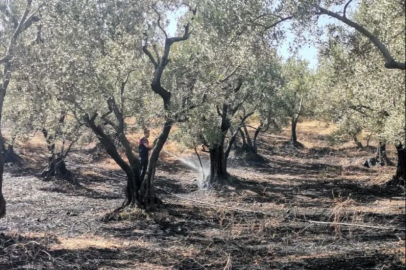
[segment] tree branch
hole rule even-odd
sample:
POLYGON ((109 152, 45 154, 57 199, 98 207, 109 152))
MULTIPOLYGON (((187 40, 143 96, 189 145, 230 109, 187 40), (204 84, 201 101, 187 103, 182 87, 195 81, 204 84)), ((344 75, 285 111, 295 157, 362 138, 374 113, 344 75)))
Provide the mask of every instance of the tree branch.
POLYGON ((100 142, 105 148, 107 152, 126 173, 128 175, 134 174, 130 166, 123 160, 118 152, 116 147, 113 142, 110 138, 103 130, 100 126, 101 125, 96 125, 94 121, 98 114, 94 114, 90 119, 88 114, 83 117, 83 119, 88 127, 89 126, 96 135, 100 142))
MULTIPOLYGON (((36 15, 31 15, 27 20, 27 17, 31 9, 32 4, 32 0, 27 0, 27 4, 25 10, 18 23, 10 40, 9 45, 7 49, 6 54, 3 58, 0 59, 0 64, 3 63, 7 62, 11 60, 13 56, 12 53, 16 42, 19 35, 28 28, 33 24, 31 23, 38 21, 39 19, 36 15)), ((9 84, 7 83, 6 87, 9 84)))
POLYGON ((233 92, 236 93, 240 91, 243 83, 241 79, 240 81, 239 79, 238 84, 236 88, 234 88, 233 92))
POLYGON ((168 36, 166 32, 161 25, 161 16, 159 12, 154 8, 153 8, 155 12, 158 16, 158 18, 157 22, 158 26, 160 29, 164 34, 166 39, 168 38, 168 36))
POLYGON ((62 159, 65 159, 68 155, 70 152, 72 147, 79 139, 79 137, 77 137, 72 141, 71 141, 65 153, 61 153, 62 159))
POLYGON ((353 0, 349 0, 346 4, 344 8, 343 15, 344 18, 346 18, 346 12, 347 8, 353 0))
POLYGON ((110 108, 109 107, 109 111, 104 114, 100 117, 104 122, 112 127, 117 133, 119 132, 119 128, 114 122, 107 118, 107 116, 111 114, 114 111, 110 108))
POLYGON ((357 23, 352 21, 347 18, 336 13, 330 11, 319 6, 315 6, 319 10, 321 14, 324 14, 337 19, 351 27, 355 29, 359 32, 365 36, 379 49, 383 56, 385 60, 385 67, 389 69, 395 69, 406 70, 406 62, 399 62, 395 61, 385 45, 375 36, 370 32, 362 26, 357 23))
POLYGON ((33 14, 31 16, 24 21, 22 32, 29 28, 32 24, 39 21, 40 20, 39 17, 33 14))
POLYGON ((169 61, 169 56, 171 47, 173 43, 186 40, 188 39, 190 34, 189 27, 189 23, 185 26, 185 30, 183 36, 179 37, 172 37, 170 38, 166 37, 165 42, 163 57, 159 59, 157 63, 151 53, 147 47, 148 42, 147 38, 146 33, 144 35, 146 36, 145 41, 143 48, 144 53, 146 54, 154 65, 155 69, 154 76, 151 85, 152 90, 157 94, 160 95, 163 100, 165 112, 170 110, 170 105, 171 93, 167 90, 161 85, 161 78, 164 70, 169 61))
POLYGON ((156 61, 151 53, 148 49, 148 46, 146 41, 142 48, 143 52, 147 55, 153 65, 154 65, 155 69, 159 66, 158 65, 157 61, 156 61))
POLYGON ((114 114, 118 123, 119 123, 117 127, 117 132, 120 134, 124 132, 124 121, 123 116, 118 107, 113 97, 111 97, 107 99, 107 103, 110 111, 112 111, 114 114))
POLYGON ((302 96, 300 100, 298 111, 297 112, 295 117, 294 115, 294 121, 296 122, 298 119, 300 115, 302 109, 303 103, 303 101, 304 97, 302 96))
POLYGON ((187 23, 184 27, 184 32, 183 36, 179 37, 175 37, 167 38, 166 41, 167 42, 171 45, 176 42, 178 42, 186 40, 189 38, 191 31, 189 30, 190 24, 191 23, 187 23))
POLYGON ((223 117, 223 114, 221 113, 219 108, 217 104, 216 106, 217 114, 221 117, 223 117))
POLYGON ((155 53, 155 54, 157 61, 158 66, 160 63, 160 58, 159 53, 157 47, 156 43, 155 45, 154 43, 153 46, 152 46, 155 53))
POLYGON ((230 140, 226 151, 225 153, 226 159, 227 159, 231 150, 231 148, 239 131, 239 130, 242 126, 246 120, 247 119, 252 115, 255 113, 253 112, 251 112, 247 114, 242 118, 240 123, 230 140))
POLYGON ((38 43, 43 43, 44 41, 42 37, 42 25, 38 25, 37 28, 37 33, 35 39, 31 41, 31 45, 34 45, 35 43, 40 44, 38 43))
POLYGON ((24 28, 24 25, 26 21, 26 19, 31 9, 32 4, 32 0, 27 0, 27 3, 26 8, 21 18, 17 27, 14 32, 12 39, 12 40, 16 40, 19 34, 27 28, 24 28))
POLYGON ((245 102, 247 100, 251 93, 248 93, 242 100, 242 101, 238 103, 235 107, 231 109, 231 114, 234 115, 235 115, 235 114, 238 110, 245 102))
POLYGON ((265 30, 269 30, 269 29, 273 28, 279 24, 285 21, 289 20, 293 18, 293 16, 287 16, 289 17, 282 18, 278 21, 268 26, 266 26, 259 24, 260 26, 264 27, 265 30))
POLYGON ((120 141, 124 149, 126 155, 132 167, 138 166, 137 159, 132 150, 130 142, 128 140, 125 135, 124 124, 124 120, 122 112, 120 111, 114 98, 110 98, 106 101, 108 102, 109 109, 113 111, 119 124, 118 127, 118 138, 120 141))

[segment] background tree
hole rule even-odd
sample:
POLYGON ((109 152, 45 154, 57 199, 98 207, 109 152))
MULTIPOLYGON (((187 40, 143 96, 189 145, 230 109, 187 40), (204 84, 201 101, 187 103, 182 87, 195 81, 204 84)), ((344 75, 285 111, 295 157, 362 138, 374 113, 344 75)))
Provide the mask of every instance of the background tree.
MULTIPOLYGON (((379 64, 381 60, 381 55, 364 35, 360 33, 347 31, 340 27, 330 27, 330 39, 321 52, 322 64, 318 72, 324 75, 320 80, 324 85, 325 92, 320 96, 327 95, 327 90, 330 97, 325 104, 333 117, 339 124, 339 128, 353 135, 361 129, 374 133, 379 141, 377 156, 381 163, 390 163, 385 156, 386 144, 398 144, 398 149, 404 139, 405 92, 404 87, 404 72, 399 70, 389 70, 379 64)), ((405 30, 398 28, 402 23, 398 14, 389 12, 394 8, 391 2, 384 6, 377 2, 372 2, 368 5, 361 3, 358 12, 354 13, 354 20, 359 23, 368 24, 376 35, 387 44, 395 55, 404 56, 404 39, 398 34, 405 30), (379 23, 379 19, 385 14, 391 14, 391 20, 379 23)), ((402 165, 398 163, 398 173, 395 179, 404 179, 402 175, 402 165)), ((398 150, 398 160, 402 160, 401 154, 398 150)))
MULTIPOLYGON (((1 131, 1 125, 3 106, 6 93, 12 78, 12 73, 14 70, 13 62, 17 56, 16 51, 19 45, 25 45, 21 41, 23 33, 27 31, 33 24, 39 20, 38 16, 32 10, 32 0, 25 1, 1 1, 0 5, 1 35, 0 34, 1 43, 6 45, 0 51, 1 56, 0 63, 4 68, 0 74, 0 136, 1 140, 0 147, 1 147, 0 152, 3 153, 4 145, 3 137, 1 131)), ((0 158, 0 217, 4 216, 6 212, 6 204, 2 192, 2 188, 4 164, 3 156, 1 153, 0 158)))
POLYGON ((48 154, 48 163, 43 173, 43 177, 48 178, 54 176, 70 179, 71 175, 70 171, 66 168, 65 160, 72 148, 73 144, 80 139, 81 127, 73 117, 67 113, 68 109, 59 97, 55 95, 55 91, 47 91, 46 80, 47 76, 48 64, 45 59, 49 56, 49 50, 42 37, 42 26, 39 26, 36 39, 32 41, 31 46, 19 49, 19 57, 15 63, 19 68, 15 73, 16 82, 10 87, 8 97, 5 103, 5 110, 4 115, 7 122, 11 129, 11 138, 15 140, 16 138, 25 136, 29 133, 36 133, 38 130, 43 136, 47 144, 48 154))
POLYGON ((297 139, 297 124, 301 115, 308 115, 312 113, 311 108, 313 107, 312 100, 313 76, 306 61, 290 59, 283 65, 284 85, 281 91, 287 114, 290 118, 291 126, 291 141, 294 146, 301 146, 297 139))
MULTIPOLYGON (((244 11, 243 6, 249 4, 239 2, 217 3, 205 0, 195 22, 195 31, 200 33, 191 41, 196 51, 200 69, 200 73, 195 88, 197 92, 206 94, 207 102, 195 109, 196 113, 192 113, 190 117, 190 123, 185 123, 182 127, 185 132, 189 131, 198 136, 198 141, 203 144, 210 157, 210 170, 206 185, 207 187, 228 181, 227 162, 233 144, 240 129, 248 118, 254 114, 263 97, 275 91, 277 85, 276 81, 279 60, 267 37, 263 36, 263 27, 254 25, 249 20, 241 22, 244 11), (196 126, 191 128, 191 123, 196 126)), ((250 3, 253 10, 264 8, 264 2, 250 3)))
POLYGON ((78 122, 90 128, 111 158, 117 163, 127 176, 126 199, 121 207, 135 205, 142 206, 139 196, 140 181, 138 159, 134 151, 136 147, 131 144, 126 134, 131 131, 125 120, 129 118, 141 119, 141 113, 147 104, 145 97, 146 82, 143 78, 145 63, 142 57, 141 44, 143 25, 145 21, 143 7, 132 1, 122 1, 116 5, 115 3, 101 3, 97 1, 84 1, 78 0, 67 3, 58 1, 48 2, 46 19, 43 26, 44 32, 43 37, 49 52, 48 57, 42 59, 43 64, 54 72, 48 73, 44 83, 46 90, 63 101, 68 113, 74 116, 78 122), (65 31, 67 25, 69 30, 65 31))

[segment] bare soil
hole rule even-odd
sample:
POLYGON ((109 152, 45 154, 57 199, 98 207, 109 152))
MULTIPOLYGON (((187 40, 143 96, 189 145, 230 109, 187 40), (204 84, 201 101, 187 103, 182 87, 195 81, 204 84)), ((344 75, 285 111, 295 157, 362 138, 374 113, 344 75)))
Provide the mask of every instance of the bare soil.
MULTIPOLYGON (((230 172, 235 179, 235 185, 216 190, 198 190, 198 180, 201 175, 170 156, 162 155, 157 175, 157 191, 165 205, 156 212, 148 213, 135 209, 128 209, 109 221, 104 221, 106 216, 122 204, 125 180, 119 169, 106 158, 92 162, 90 155, 78 150, 70 156, 67 165, 76 174, 74 183, 59 180, 45 181, 38 177, 45 162, 45 156, 38 155, 45 149, 32 147, 19 153, 27 162, 25 167, 8 167, 5 174, 4 193, 9 206, 7 216, 0 220, 0 269, 97 269, 101 270, 120 269, 302 269, 405 269, 405 194, 402 189, 385 187, 384 183, 395 171, 396 167, 377 167, 369 169, 362 166, 364 160, 374 155, 372 148, 358 149, 351 142, 334 147, 329 145, 328 127, 314 123, 303 123, 298 125, 298 138, 305 148, 296 149, 287 144, 288 132, 276 135, 262 134, 259 143, 259 152, 264 159, 259 162, 252 162, 239 156, 229 161, 230 172)), ((394 150, 390 149, 390 157, 395 161, 394 150)))

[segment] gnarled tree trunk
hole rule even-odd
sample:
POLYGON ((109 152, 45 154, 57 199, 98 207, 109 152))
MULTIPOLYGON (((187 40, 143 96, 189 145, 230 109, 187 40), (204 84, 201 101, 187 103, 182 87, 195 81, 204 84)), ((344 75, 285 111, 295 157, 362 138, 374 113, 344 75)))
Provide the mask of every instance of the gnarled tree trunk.
POLYGON ((61 149, 60 153, 55 153, 56 146, 55 143, 56 140, 59 136, 64 125, 66 116, 66 112, 62 110, 58 120, 58 125, 55 131, 55 134, 51 135, 45 127, 42 130, 42 132, 46 141, 49 156, 48 157, 48 163, 47 168, 42 172, 41 176, 47 179, 54 177, 61 179, 71 180, 73 174, 68 170, 66 165, 65 160, 74 142, 70 144, 66 152, 64 154, 64 149, 65 141, 63 141, 62 149, 61 149))
POLYGON ((72 173, 68 170, 65 162, 63 157, 56 155, 54 155, 54 156, 48 159, 48 167, 42 172, 41 177, 45 178, 47 180, 51 178, 51 177, 55 177, 59 179, 64 179, 71 180, 72 176, 72 173))
POLYGON ((241 148, 244 149, 248 147, 247 141, 246 140, 244 131, 240 128, 239 127, 239 132, 242 140, 242 144, 241 148))
MULTIPOLYGON (((239 107, 229 110, 228 105, 223 104, 223 109, 221 113, 218 114, 222 117, 221 128, 222 134, 223 134, 219 144, 209 148, 210 160, 210 173, 205 182, 203 187, 209 188, 218 184, 222 184, 229 179, 229 175, 227 171, 227 160, 230 154, 231 148, 235 141, 237 135, 247 118, 254 114, 252 112, 247 114, 242 117, 239 125, 229 141, 226 150, 225 147, 225 135, 231 127, 231 122, 228 115, 231 110, 231 117, 235 114, 238 108, 239 107)), ((241 86, 241 83, 237 86, 238 90, 241 86)))
POLYGON ((248 129, 245 123, 243 123, 241 128, 239 128, 241 136, 243 137, 243 144, 241 148, 242 150, 243 151, 247 153, 257 153, 256 141, 259 133, 258 128, 256 131, 252 140, 248 130, 248 129))
POLYGON ((262 130, 262 125, 256 129, 254 134, 253 141, 253 147, 254 153, 258 153, 257 139, 258 139, 259 134, 262 130))
POLYGON ((358 148, 362 149, 363 147, 362 143, 358 140, 357 134, 355 134, 354 136, 353 134, 353 139, 357 147, 358 148))
POLYGON ((6 145, 6 141, 1 135, 0 137, 0 141, 2 148, 1 154, 3 155, 3 159, 4 163, 17 163, 22 160, 21 159, 14 151, 14 146, 15 136, 10 140, 11 142, 7 144, 6 145))
POLYGON ((253 143, 251 139, 251 137, 249 133, 246 125, 245 124, 244 122, 242 125, 242 127, 246 136, 247 146, 248 144, 249 148, 252 148, 253 147, 253 143))
POLYGON ((397 169, 396 174, 388 183, 388 185, 397 186, 401 186, 405 187, 406 181, 406 148, 401 144, 396 146, 398 158, 397 169))
MULTIPOLYGON (((4 164, 3 157, 4 156, 0 155, 0 218, 4 217, 6 213, 6 202, 3 195, 2 190, 3 176, 4 168, 4 164)), ((2 150, 2 147, 0 143, 0 150, 2 150)))
POLYGON ((300 102, 298 110, 292 117, 291 124, 291 141, 293 145, 293 146, 297 147, 300 146, 300 145, 297 140, 297 135, 296 133, 297 125, 301 111, 302 111, 303 101, 303 95, 300 100, 300 102))
POLYGON ((173 124, 173 120, 166 119, 165 123, 161 133, 157 139, 154 147, 151 154, 147 172, 147 176, 141 185, 140 196, 141 203, 148 209, 151 210, 156 209, 154 208, 162 202, 157 198, 154 187, 154 183, 155 171, 158 163, 159 155, 170 133, 173 124))
MULTIPOLYGON (((100 142, 104 147, 106 151, 109 155, 120 167, 125 173, 127 177, 126 198, 121 208, 129 206, 141 206, 139 198, 139 187, 141 186, 141 182, 138 163, 132 153, 126 153, 130 161, 130 165, 122 159, 114 143, 109 136, 105 133, 103 129, 100 125, 96 125, 95 120, 97 116, 96 114, 91 118, 85 115, 84 119, 86 123, 92 130, 96 135, 100 142)), ((125 139, 124 134, 121 138, 121 141, 125 139)))
POLYGON ((376 157, 377 163, 378 163, 383 166, 385 165, 392 166, 395 164, 387 157, 386 150, 386 144, 381 142, 379 142, 379 144, 377 148, 376 157))
POLYGON ((43 127, 42 132, 47 142, 48 156, 48 161, 47 168, 42 172, 41 176, 47 180, 53 177, 64 179, 71 179, 72 174, 67 168, 65 161, 64 162, 65 157, 63 153, 57 154, 55 152, 55 146, 54 137, 50 135, 47 130, 43 127))
POLYGON ((227 159, 225 154, 224 149, 223 143, 211 149, 209 149, 210 159, 210 173, 206 180, 205 186, 206 188, 210 188, 212 186, 227 180, 227 179, 229 175, 227 171, 227 159))
POLYGON ((297 139, 296 129, 297 127, 298 117, 294 117, 293 119, 292 117, 291 126, 291 141, 294 146, 296 146, 298 144, 297 139))
MULTIPOLYGON (((265 132, 269 129, 270 125, 269 122, 266 126, 262 120, 260 124, 257 128, 251 126, 247 126, 252 128, 255 130, 253 138, 250 145, 249 146, 248 150, 255 154, 259 153, 258 152, 258 148, 257 143, 259 135, 261 132, 265 132)), ((248 131, 249 130, 245 129, 246 133, 248 133, 248 131)), ((246 126, 245 123, 244 126, 246 126)))

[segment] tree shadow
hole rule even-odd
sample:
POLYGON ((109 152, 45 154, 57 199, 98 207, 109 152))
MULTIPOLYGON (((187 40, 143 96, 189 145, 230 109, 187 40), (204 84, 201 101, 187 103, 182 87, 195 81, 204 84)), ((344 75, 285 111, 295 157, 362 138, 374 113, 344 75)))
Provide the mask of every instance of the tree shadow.
POLYGON ((352 252, 340 255, 320 256, 312 256, 312 258, 306 258, 301 260, 293 261, 286 263, 277 263, 272 265, 271 269, 283 269, 285 270, 290 269, 294 270, 299 269, 314 269, 337 270, 369 270, 382 269, 397 270, 404 269, 404 266, 397 256, 376 252, 365 253, 357 252, 352 252))
POLYGON ((92 199, 113 200, 123 198, 123 195, 118 194, 113 192, 99 192, 81 185, 76 185, 74 190, 70 187, 55 186, 49 187, 40 188, 39 190, 49 192, 53 192, 66 194, 70 196, 74 196, 90 198, 92 199))
MULTIPOLYGON (((29 269, 66 270, 70 269, 75 270, 80 270, 115 269, 126 269, 134 267, 134 263, 138 263, 151 262, 154 258, 159 257, 156 250, 137 246, 119 249, 114 247, 104 248, 91 247, 76 249, 69 249, 50 246, 53 244, 62 244, 56 240, 43 237, 25 237, 17 235, 10 236, 1 234, 0 237, 0 265, 1 269, 12 269, 16 270, 29 269)), ((170 266, 175 263, 173 258, 177 258, 182 257, 181 253, 176 256, 172 254, 168 256, 161 256, 157 266, 170 266)))
POLYGON ((158 189, 158 193, 160 188, 170 193, 190 193, 194 191, 198 190, 198 183, 199 182, 195 181, 191 183, 186 183, 182 181, 174 179, 168 179, 168 177, 156 176, 155 178, 156 182, 156 186, 158 189))
MULTIPOLYGON (((249 190, 257 194, 251 198, 252 201, 261 202, 272 202, 272 199, 284 197, 291 200, 298 196, 305 196, 311 199, 324 199, 333 200, 339 197, 346 198, 350 198, 354 200, 358 203, 371 203, 381 199, 391 199, 394 197, 403 197, 403 191, 395 187, 383 187, 375 185, 363 185, 359 183, 342 179, 337 179, 325 180, 319 179, 303 181, 301 178, 290 178, 288 184, 281 184, 271 183, 263 181, 259 182, 254 180, 239 180, 239 184, 236 186, 241 190, 249 190)), ((303 203, 307 206, 313 206, 305 202, 303 203)), ((274 180, 278 180, 278 178, 273 178, 274 180)), ((282 181, 285 179, 279 179, 282 181)))

